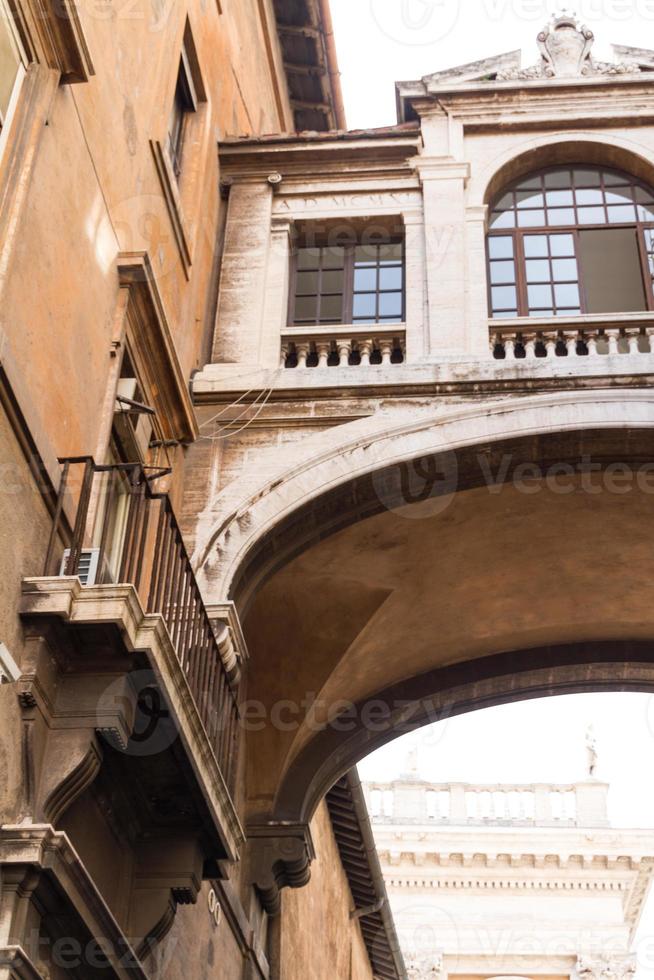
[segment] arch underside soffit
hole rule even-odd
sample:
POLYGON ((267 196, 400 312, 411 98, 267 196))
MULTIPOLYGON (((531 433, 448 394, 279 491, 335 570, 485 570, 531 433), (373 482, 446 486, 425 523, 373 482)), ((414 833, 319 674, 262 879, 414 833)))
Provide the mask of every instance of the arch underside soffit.
POLYGON ((654 428, 623 392, 626 401, 614 399, 603 423, 582 430, 572 424, 584 416, 582 403, 568 411, 569 427, 515 435, 509 406, 505 407, 505 436, 407 458, 341 482, 286 513, 251 547, 233 580, 233 595, 241 611, 250 654, 247 701, 256 706, 254 723, 247 726, 249 819, 306 823, 320 799, 338 777, 370 751, 404 731, 469 710, 513 700, 576 691, 654 689, 654 607, 649 596, 654 575, 654 428))

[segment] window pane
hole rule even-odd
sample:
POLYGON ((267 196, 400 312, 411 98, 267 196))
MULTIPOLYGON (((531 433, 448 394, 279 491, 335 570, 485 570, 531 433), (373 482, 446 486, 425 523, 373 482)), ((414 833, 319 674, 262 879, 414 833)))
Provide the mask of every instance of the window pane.
POLYGON ((344 248, 340 247, 327 247, 322 250, 322 265, 323 269, 327 269, 342 268, 344 264, 344 248))
POLYGON ((575 192, 577 206, 584 205, 601 205, 603 202, 603 192, 599 189, 582 189, 575 192))
POLYGON ((534 317, 540 317, 553 316, 555 312, 551 309, 536 309, 529 311, 528 315, 534 317))
POLYGON ((376 294, 356 294, 353 299, 353 317, 374 317, 376 314, 376 294))
POLYGON ((606 220, 603 207, 583 207, 578 209, 578 219, 580 224, 604 224, 606 220))
POLYGON ((588 313, 604 313, 641 311, 647 309, 636 230, 629 228, 605 228, 592 230, 584 230, 579 233, 579 260, 587 301, 588 313))
POLYGON ((493 212, 490 223, 490 227, 497 228, 511 228, 515 227, 515 214, 510 211, 505 212, 493 212))
POLYGON ((297 297, 295 303, 295 320, 311 320, 315 321, 317 314, 317 298, 315 297, 297 297))
POLYGON ((546 196, 546 201, 548 206, 572 206, 574 203, 573 194, 571 190, 548 190, 546 196))
POLYGON ((618 184, 624 184, 626 179, 624 175, 617 173, 613 173, 605 171, 603 174, 604 183, 608 186, 612 186, 618 184))
POLYGON ((517 294, 515 286, 494 286, 491 290, 492 305, 495 310, 510 309, 517 307, 517 294))
POLYGON ((394 293, 384 293, 379 295, 379 314, 383 317, 400 317, 402 312, 402 292, 396 292, 394 293))
POLYGON ((573 170, 575 187, 598 187, 600 184, 600 173, 594 170, 578 169, 573 170))
POLYGON ((637 203, 650 203, 654 202, 654 194, 647 189, 637 186, 633 188, 634 192, 634 196, 637 203))
POLYGON ((521 209, 528 208, 542 208, 544 203, 543 194, 530 191, 518 191, 516 194, 517 207, 521 209))
POLYGON ((298 271, 296 282, 296 293, 299 295, 316 294, 318 290, 318 272, 306 271, 298 271))
POLYGON ((320 319, 322 323, 328 320, 338 322, 342 319, 343 313, 343 304, 341 294, 334 296, 322 296, 320 306, 320 319))
POLYGON ((513 258, 513 240, 511 236, 491 236, 488 241, 489 256, 492 259, 513 258))
POLYGON ((548 255, 548 235, 528 235, 524 237, 524 248, 526 257, 540 257, 548 255))
POLYGON ((578 275, 577 263, 575 259, 553 259, 552 264, 554 280, 559 282, 572 281, 577 281, 578 275))
POLYGON ((321 293, 342 293, 344 289, 344 270, 336 270, 334 271, 323 271, 321 281, 321 293))
POLYGON ((540 176, 529 178, 521 182, 518 188, 519 190, 532 189, 541 189, 541 180, 540 176))
POLYGON ((550 285, 530 285, 528 288, 528 300, 530 308, 545 308, 552 305, 552 290, 550 285))
POLYGON ((515 263, 512 261, 495 261, 490 263, 490 275, 491 283, 495 284, 508 283, 514 283, 516 278, 515 269, 515 263))
POLYGON ((641 205, 642 206, 638 206, 638 220, 645 222, 650 222, 654 221, 654 205, 648 208, 641 205))
POLYGON ((527 282, 531 283, 538 282, 549 282, 551 277, 550 270, 550 264, 548 260, 527 260, 525 264, 526 266, 526 274, 527 282))
POLYGON ((545 225, 545 212, 542 210, 528 210, 518 212, 518 223, 520 227, 539 227, 545 225))
POLYGON ((633 201, 631 189, 630 187, 620 187, 613 190, 607 190, 605 193, 606 200, 608 204, 624 204, 627 202, 632 203, 633 201))
POLYGON ((574 241, 573 235, 553 235, 549 238, 551 255, 558 257, 574 256, 575 252, 574 241))
POLYGON ((558 170, 545 174, 545 186, 548 188, 569 188, 571 185, 571 178, 570 171, 566 169, 567 170, 558 170))
POLYGON ((636 218, 636 213, 634 205, 629 206, 624 205, 622 206, 612 206, 608 208, 608 217, 610 223, 624 223, 635 222, 636 218))
POLYGON ((395 290, 402 289, 403 283, 403 271, 402 267, 381 267, 379 273, 379 288, 382 290, 395 290))
POLYGON ((558 209, 548 209, 548 223, 552 226, 568 226, 575 225, 576 221, 574 209, 569 209, 562 208, 558 209))
POLYGON ((379 246, 379 260, 383 263, 397 263, 402 261, 403 255, 403 243, 399 242, 397 243, 385 244, 379 246))
POLYGON ((366 265, 370 266, 377 263, 377 246, 373 245, 360 245, 355 247, 355 263, 357 266, 366 265))
POLYGON ((316 248, 302 248, 298 250, 297 259, 298 269, 316 269, 319 267, 320 255, 320 249, 316 248))
POLYGON ((513 193, 508 193, 503 196, 497 203, 495 207, 499 211, 512 209, 514 206, 514 202, 513 193))
POLYGON ((377 288, 377 268, 356 268, 354 274, 354 291, 371 291, 377 288))
POLYGON ((579 305, 579 289, 577 285, 572 283, 555 284, 554 288, 555 300, 558 307, 573 307, 579 305))

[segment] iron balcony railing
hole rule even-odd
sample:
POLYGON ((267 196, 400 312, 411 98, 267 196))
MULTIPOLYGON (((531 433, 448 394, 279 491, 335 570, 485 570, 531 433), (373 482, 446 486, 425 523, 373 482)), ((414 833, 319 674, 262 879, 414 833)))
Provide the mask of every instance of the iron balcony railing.
POLYGON ((60 458, 63 469, 43 575, 80 575, 83 584, 126 583, 134 586, 147 613, 160 613, 167 627, 222 773, 230 792, 233 788, 239 721, 238 700, 220 654, 214 628, 208 615, 168 494, 153 492, 147 469, 140 464, 97 465, 90 457, 60 458), (70 545, 61 553, 66 538, 70 545), (73 529, 67 535, 65 524, 73 529))

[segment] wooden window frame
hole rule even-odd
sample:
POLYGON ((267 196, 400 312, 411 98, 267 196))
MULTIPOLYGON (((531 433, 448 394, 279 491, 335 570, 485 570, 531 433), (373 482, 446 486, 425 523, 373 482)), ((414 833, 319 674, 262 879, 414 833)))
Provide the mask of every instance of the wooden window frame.
MULTIPOLYGON (((288 326, 308 330, 319 327, 337 326, 343 324, 351 324, 387 327, 404 324, 406 316, 406 241, 403 235, 393 235, 386 241, 369 243, 372 248, 387 245, 402 245, 401 259, 396 265, 402 270, 402 283, 401 290, 389 290, 359 291, 359 294, 376 295, 376 319, 358 317, 354 319, 354 279, 356 248, 365 243, 359 242, 342 246, 332 246, 343 248, 344 255, 343 278, 343 289, 340 319, 321 320, 318 315, 311 321, 295 319, 295 301, 297 297, 298 274, 301 270, 298 265, 300 250, 307 248, 322 250, 331 246, 320 242, 310 245, 299 245, 293 251, 291 263, 287 319, 288 326), (402 302, 399 318, 391 317, 387 318, 379 317, 379 297, 386 292, 401 292, 402 302)), ((318 287, 315 295, 319 298, 324 295, 339 295, 337 294, 323 294, 321 290, 322 275, 324 271, 338 271, 322 268, 322 260, 318 269, 305 271, 318 271, 318 287)), ((318 302, 317 315, 321 311, 318 302)), ((373 268, 380 269, 378 264, 373 268)))
MULTIPOLYGON (((489 315, 490 319, 526 319, 547 316, 557 319, 567 316, 588 315, 588 301, 579 259, 579 236, 581 231, 630 229, 636 233, 647 311, 654 310, 654 276, 649 267, 649 254, 646 241, 646 231, 651 230, 653 238, 651 253, 654 257, 654 221, 641 221, 638 217, 638 204, 634 201, 636 220, 627 222, 609 222, 605 193, 615 187, 627 184, 633 188, 640 187, 654 198, 654 188, 623 171, 578 162, 564 166, 553 166, 526 174, 502 189, 494 199, 495 205, 508 194, 513 194, 526 181, 540 179, 542 194, 549 190, 568 190, 574 187, 572 179, 568 188, 546 188, 545 179, 547 174, 563 170, 573 171, 578 169, 599 174, 599 184, 593 187, 579 189, 600 189, 605 201, 600 205, 580 205, 603 208, 607 221, 596 224, 577 223, 566 225, 538 225, 522 227, 488 228, 486 238, 487 295, 489 315), (574 242, 574 257, 577 262, 580 303, 580 313, 568 314, 564 313, 530 312, 524 243, 526 236, 554 236, 558 234, 572 235, 574 242), (499 237, 511 237, 513 248, 513 260, 515 264, 515 278, 513 282, 491 284, 491 267, 494 262, 503 260, 492 259, 490 253, 490 240, 499 237), (492 285, 515 286, 517 295, 517 310, 515 318, 509 310, 494 311, 492 299, 492 285), (621 185, 605 185, 604 173, 617 174, 624 179, 621 185)), ((541 284, 555 286, 555 280, 551 279, 541 284)), ((578 207, 575 193, 574 203, 565 209, 578 207)), ((524 210, 542 210, 547 212, 547 206, 545 202, 542 208, 524 210)), ((517 204, 514 196, 514 205, 512 210, 517 213, 517 204)), ((490 216, 498 209, 490 207, 490 216)), ((551 263, 552 258, 548 247, 548 259, 551 263)), ((557 310, 557 304, 553 301, 553 309, 557 310)))

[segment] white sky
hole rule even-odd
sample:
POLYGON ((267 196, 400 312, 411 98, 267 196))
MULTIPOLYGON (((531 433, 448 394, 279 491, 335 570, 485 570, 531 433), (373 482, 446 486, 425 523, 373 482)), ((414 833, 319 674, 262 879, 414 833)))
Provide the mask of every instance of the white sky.
MULTIPOLYGON (((563 4, 545 0, 331 0, 348 124, 351 129, 388 125, 396 121, 394 83, 398 80, 413 80, 435 71, 521 48, 525 66, 538 60, 536 36, 554 10, 560 11, 563 4)), ((568 4, 596 34, 595 54, 608 60, 612 43, 654 48, 654 0, 580 0, 568 4)))

